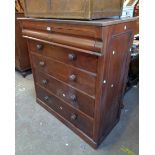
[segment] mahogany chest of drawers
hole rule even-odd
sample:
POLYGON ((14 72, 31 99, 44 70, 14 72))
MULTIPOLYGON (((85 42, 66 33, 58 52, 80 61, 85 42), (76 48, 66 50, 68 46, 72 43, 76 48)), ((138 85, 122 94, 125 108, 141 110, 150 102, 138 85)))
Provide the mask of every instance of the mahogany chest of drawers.
POLYGON ((47 19, 19 18, 22 29, 23 38, 27 38, 35 85, 37 102, 41 105, 77 134, 94 148, 96 148, 113 128, 119 120, 121 111, 122 100, 127 78, 130 59, 130 48, 132 44, 135 26, 137 18, 132 18, 124 20, 118 19, 87 21, 59 20, 47 19))

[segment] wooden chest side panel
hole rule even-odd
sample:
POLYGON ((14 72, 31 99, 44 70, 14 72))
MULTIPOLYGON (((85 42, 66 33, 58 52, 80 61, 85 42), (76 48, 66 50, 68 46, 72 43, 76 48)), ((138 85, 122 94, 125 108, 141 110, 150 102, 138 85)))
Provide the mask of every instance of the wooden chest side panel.
POLYGON ((103 76, 102 87, 102 93, 100 102, 96 110, 96 118, 95 123, 96 121, 94 136, 94 140, 96 140, 99 144, 111 130, 118 121, 120 116, 120 108, 122 100, 123 94, 123 88, 126 83, 127 74, 129 66, 130 50, 131 44, 132 46, 134 27, 135 29, 135 24, 131 22, 127 23, 126 23, 110 26, 108 28, 109 36, 107 37, 108 39, 104 56, 105 60, 102 64, 104 68, 102 72, 103 76))
MULTIPOLYGON (((126 33, 119 36, 112 38, 111 43, 110 52, 109 67, 109 71, 107 85, 106 91, 104 91, 103 92, 104 96, 103 95, 103 99, 105 103, 103 108, 105 113, 104 118, 104 123, 105 125, 101 131, 102 132, 104 132, 110 128, 119 118, 119 111, 121 102, 120 98, 120 94, 122 94, 121 89, 121 87, 124 83, 124 77, 126 72, 125 70, 129 68, 125 68, 129 52, 128 52, 130 45, 131 36, 130 33, 126 33), (123 41, 121 40, 125 40, 123 46, 117 46, 123 41), (116 53, 113 55, 114 50, 116 53), (105 101, 104 99, 105 97, 105 101)), ((104 85, 103 87, 103 91, 104 90, 104 85)))
MULTIPOLYGON (((27 45, 26 39, 22 38, 22 31, 18 20, 17 19, 15 21, 15 65, 18 70, 23 71, 31 68, 29 57, 29 55, 27 45)), ((21 13, 16 13, 16 19, 18 16, 19 17, 23 17, 23 14, 21 13)))

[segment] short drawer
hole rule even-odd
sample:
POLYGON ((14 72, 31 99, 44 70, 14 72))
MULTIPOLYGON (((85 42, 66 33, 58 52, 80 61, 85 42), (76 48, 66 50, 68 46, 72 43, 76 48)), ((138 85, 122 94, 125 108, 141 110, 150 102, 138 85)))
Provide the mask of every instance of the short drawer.
POLYGON ((93 129, 93 120, 90 119, 85 116, 76 110, 72 108, 60 100, 56 97, 50 94, 43 89, 36 85, 36 92, 37 98, 38 98, 48 106, 54 110, 54 111, 58 113, 63 117, 70 122, 76 127, 83 131, 85 133, 90 137, 92 137, 93 129))
POLYGON ((66 64, 67 64, 86 70, 95 73, 97 72, 97 56, 92 56, 94 55, 87 54, 80 52, 78 52, 71 50, 56 46, 49 45, 41 42, 33 41, 29 41, 29 48, 32 53, 35 53, 40 54, 44 56, 49 57, 53 59, 57 60, 66 64), (88 62, 90 63, 87 63, 88 62))
POLYGON ((43 87, 50 91, 55 95, 59 97, 63 100, 67 102, 74 107, 78 109, 88 115, 92 117, 94 117, 94 99, 78 91, 54 78, 46 74, 39 72, 36 69, 35 73, 36 77, 36 82, 43 87))
POLYGON ((38 56, 31 54, 33 66, 36 69, 49 74, 50 75, 74 87, 83 91, 92 96, 96 95, 95 94, 95 90, 96 74, 90 74, 81 70, 75 68, 64 63, 61 63, 57 61, 43 57, 44 56, 38 56))

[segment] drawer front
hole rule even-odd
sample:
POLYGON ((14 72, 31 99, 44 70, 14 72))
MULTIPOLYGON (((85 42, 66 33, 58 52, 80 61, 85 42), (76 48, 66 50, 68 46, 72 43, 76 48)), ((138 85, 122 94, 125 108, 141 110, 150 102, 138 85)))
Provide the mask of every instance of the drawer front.
POLYGON ((67 49, 56 46, 54 46, 42 43, 42 42, 33 41, 29 41, 29 47, 31 52, 34 53, 40 54, 44 56, 49 57, 53 59, 57 60, 66 64, 67 64, 86 70, 95 73, 97 72, 97 56, 94 56, 92 55, 79 52, 77 52, 67 49), (87 63, 88 62, 90 63, 87 63))
POLYGON ((94 99, 93 99, 86 95, 70 87, 50 76, 49 76, 37 71, 35 71, 37 83, 43 87, 47 89, 53 93, 55 95, 59 97, 63 100, 67 102, 74 107, 80 110, 86 114, 92 117, 94 117, 94 99))
POLYGON ((43 72, 47 73, 52 76, 73 86, 87 93, 92 96, 96 95, 95 94, 95 87, 96 75, 90 74, 86 72, 76 69, 70 66, 63 63, 58 62, 51 59, 46 58, 42 56, 38 56, 31 54, 33 65, 34 68, 38 69, 43 72))
POLYGON ((22 22, 22 28, 25 29, 30 29, 30 30, 46 32, 53 33, 57 33, 71 35, 78 37, 78 36, 86 38, 92 38, 96 40, 102 40, 102 28, 100 27, 92 26, 69 24, 61 23, 41 21, 35 21, 28 20, 30 21, 26 21, 22 22))
POLYGON ((67 105, 56 97, 50 94, 41 88, 37 85, 36 86, 37 98, 38 98, 47 105, 62 116, 63 117, 73 124, 75 126, 81 130, 85 133, 90 137, 92 137, 93 125, 93 121, 90 119, 86 117, 74 109, 67 105))

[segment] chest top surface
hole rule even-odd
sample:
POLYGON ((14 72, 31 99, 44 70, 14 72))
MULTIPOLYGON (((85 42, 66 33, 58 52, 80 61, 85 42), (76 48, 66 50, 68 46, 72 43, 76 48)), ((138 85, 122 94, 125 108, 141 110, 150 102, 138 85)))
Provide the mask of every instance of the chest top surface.
POLYGON ((17 18, 20 20, 28 20, 33 21, 48 22, 54 22, 59 23, 74 24, 85 25, 100 26, 106 26, 122 23, 127 22, 134 21, 139 19, 139 17, 125 18, 113 18, 105 19, 93 20, 87 21, 89 20, 65 20, 55 19, 35 18, 29 18, 23 17, 25 18, 17 18))

